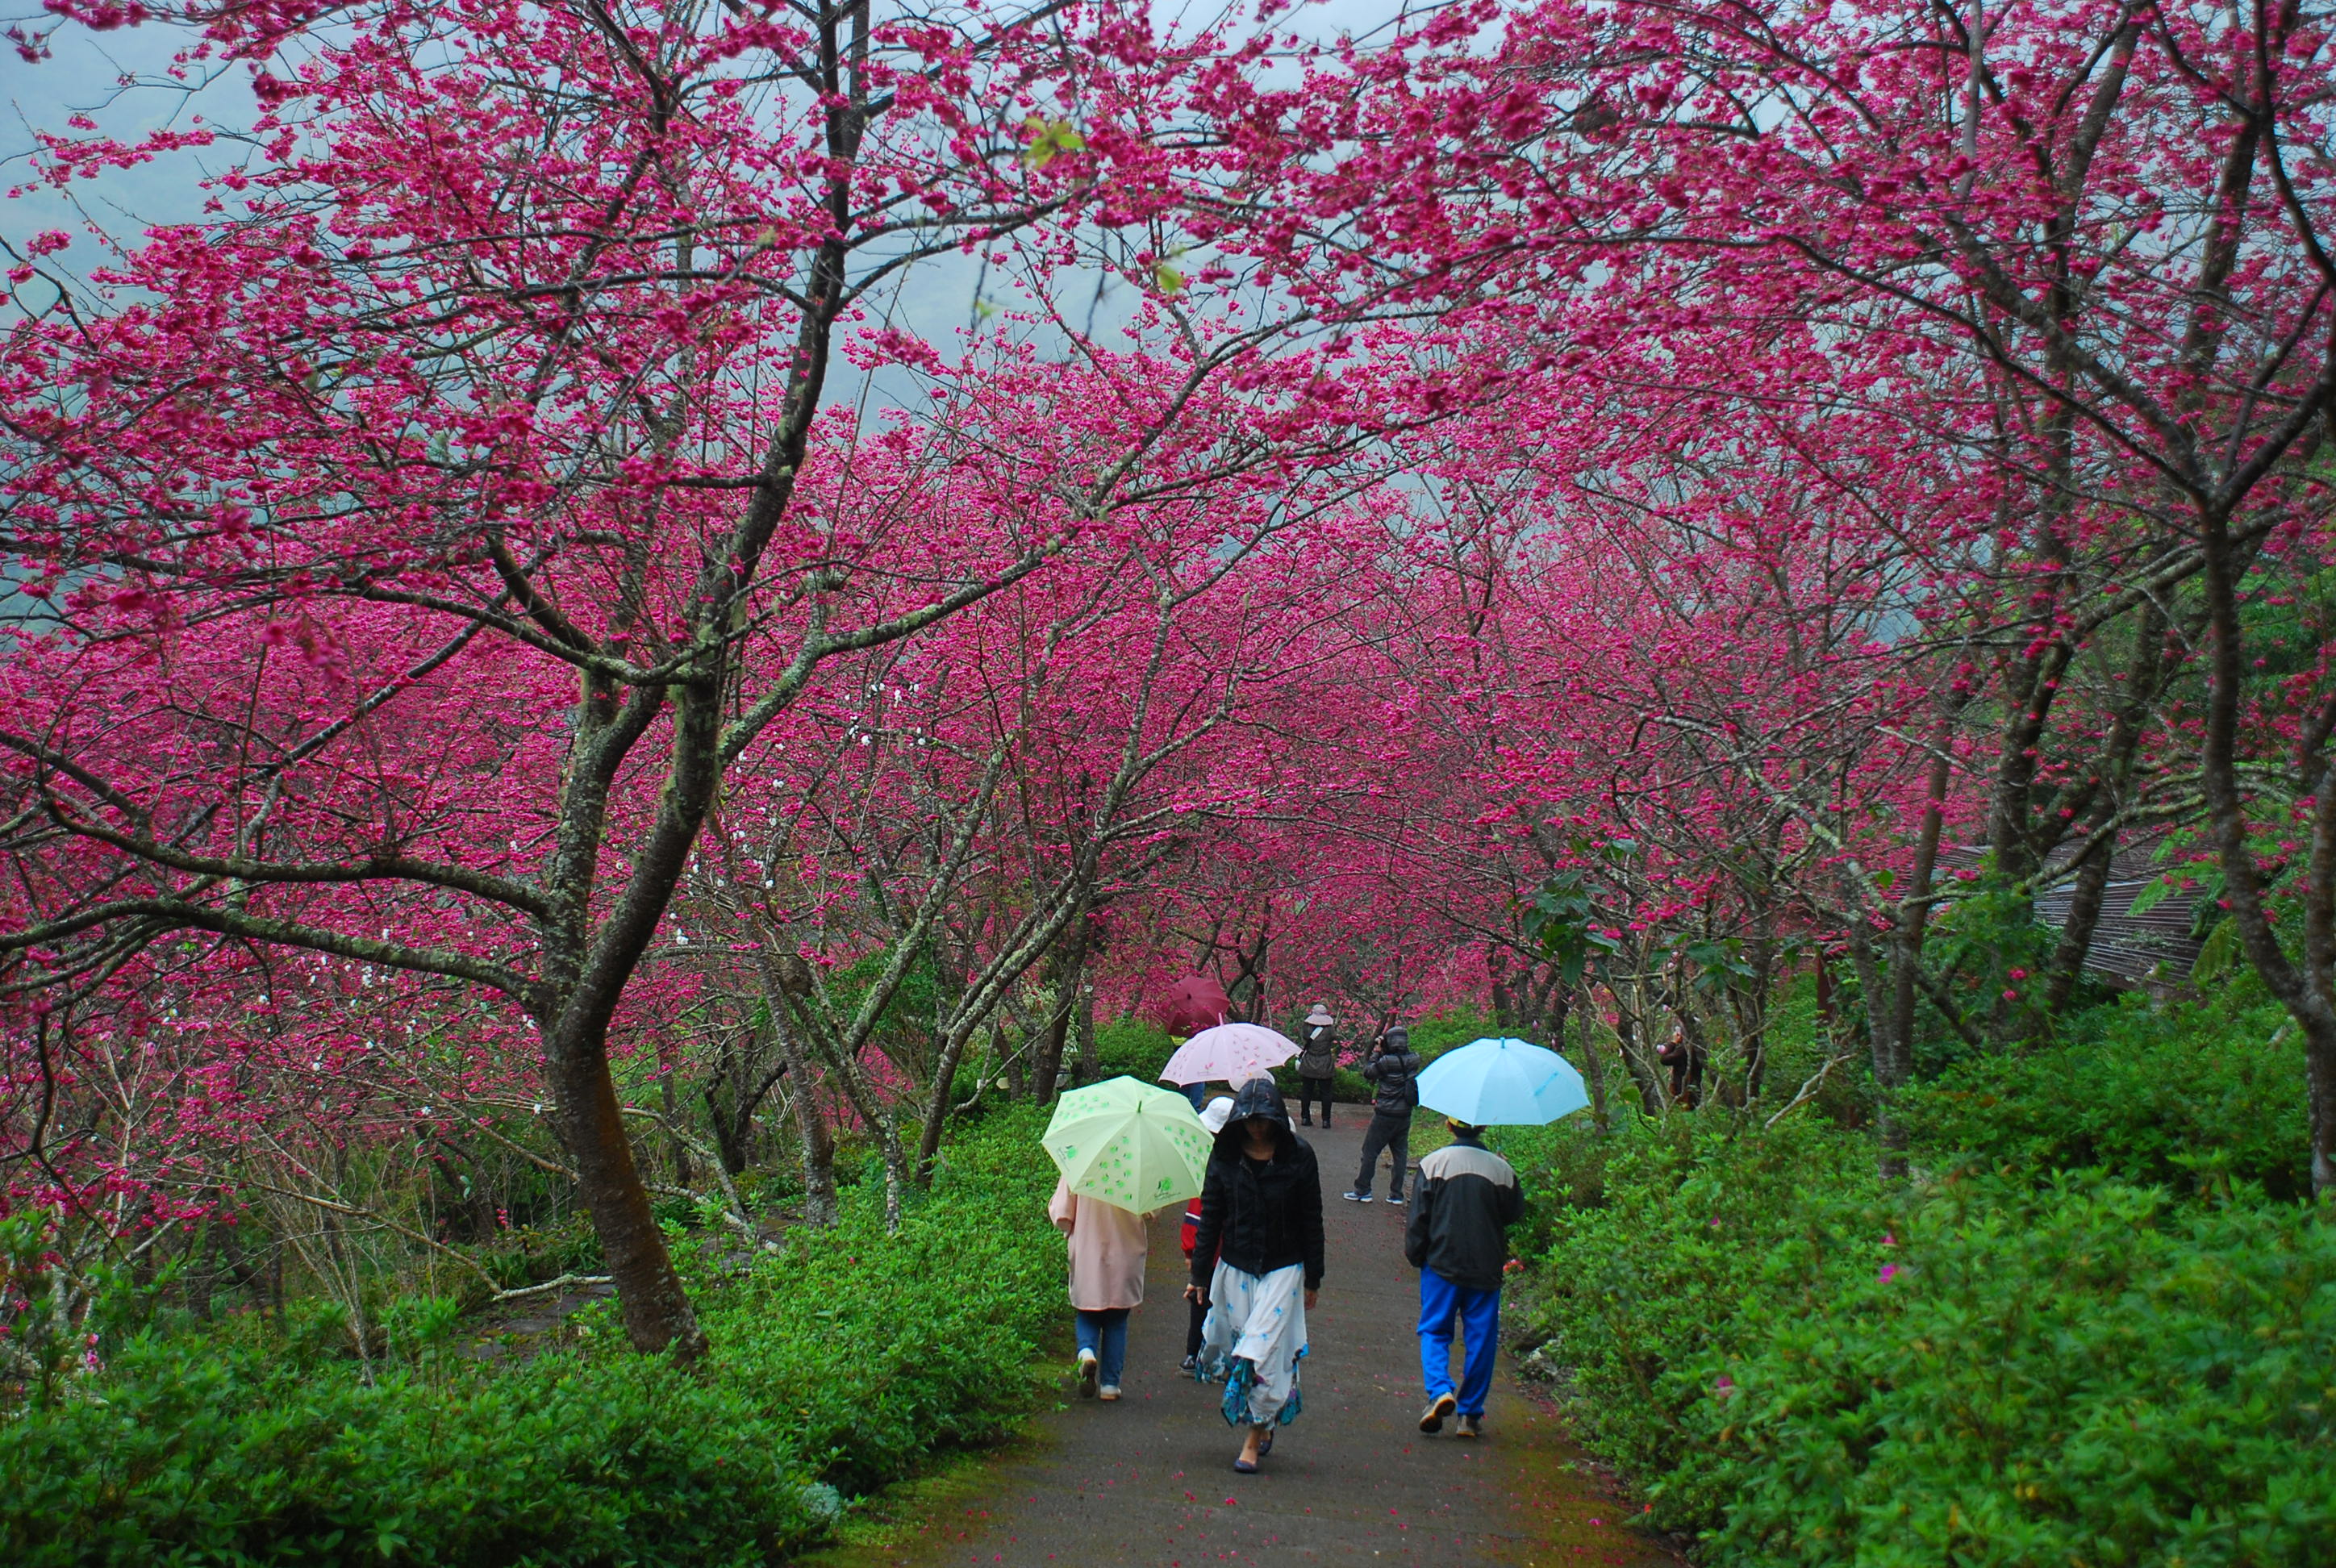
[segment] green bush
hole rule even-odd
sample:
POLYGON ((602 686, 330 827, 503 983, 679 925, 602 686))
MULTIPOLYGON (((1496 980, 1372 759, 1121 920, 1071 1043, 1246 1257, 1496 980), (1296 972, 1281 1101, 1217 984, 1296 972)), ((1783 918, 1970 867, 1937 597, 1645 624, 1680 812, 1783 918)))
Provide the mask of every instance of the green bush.
POLYGON ((1034 1347, 1062 1311, 1059 1240, 1043 1214, 1051 1177, 1027 1110, 993 1116, 948 1150, 930 1200, 912 1204, 898 1234, 884 1233, 879 1185, 854 1192, 834 1232, 794 1234, 781 1255, 733 1259, 713 1243, 678 1246, 715 1349, 689 1371, 621 1350, 606 1321, 585 1349, 500 1367, 449 1360, 422 1344, 445 1314, 428 1303, 400 1314, 415 1334, 414 1359, 367 1382, 324 1333, 138 1337, 66 1397, 0 1425, 0 1560, 14 1564, 268 1563, 602 1564, 757 1563, 816 1534, 833 1513, 836 1492, 868 1489, 905 1473, 939 1447, 992 1436, 1029 1402, 1034 1347))
POLYGON ((1626 1125, 1603 1157, 1593 1209, 1565 1207, 1560 1172, 1590 1164, 1555 1133, 1511 1139, 1548 1237, 1516 1310, 1527 1340, 1570 1371, 1583 1439, 1643 1486, 1660 1525, 1699 1533, 1715 1564, 2310 1564, 2336 1553, 2336 1229, 2240 1184, 2233 1201, 2199 1204, 2094 1174, 2033 1182, 1990 1173, 1894 1192, 1874 1177, 1872 1144, 1820 1122, 1786 1122, 1767 1134, 1714 1117, 1626 1125))
POLYGON ((1960 1182, 1904 1211, 1890 1264, 1847 1282, 1824 1312, 1776 1313, 1741 1359, 1706 1358, 1689 1376, 1712 1382, 1690 1425, 1698 1437, 1675 1485, 1727 1506, 1712 1544, 1722 1563, 2010 1567, 2034 1563, 2323 1564, 2336 1558, 2336 1231, 2299 1206, 2178 1206, 2160 1190, 2066 1178, 2038 1193, 1998 1180, 1960 1182))
POLYGON ((1123 1015, 1098 1025, 1095 1037, 1096 1052, 1103 1077, 1128 1075, 1146 1083, 1154 1083, 1175 1048, 1167 1033, 1155 1021, 1131 1015, 1123 1015))
POLYGON ((2129 1183, 2162 1183, 2178 1191, 2219 1190, 2233 1181, 2255 1183, 2275 1201, 2299 1199, 2309 1193, 2308 1121, 2302 1044, 2282 1035, 2285 1013, 2256 993, 2211 1006, 2155 1007, 2142 995, 2076 1015, 2064 1022, 2062 1042, 2029 1051, 1973 1057, 1907 1094, 1901 1108, 1923 1157, 1935 1164, 1971 1156, 1989 1165, 2031 1174, 2096 1167, 2129 1183))
MULTIPOLYGON (((1658 1123, 1631 1118, 1619 1124, 1603 1167, 1600 1207, 1565 1208, 1548 1166, 1517 1150, 1533 1213, 1521 1241, 1540 1228, 1549 1240, 1516 1315, 1526 1350, 1543 1344, 1573 1378, 1581 1431, 1591 1448, 1631 1475, 1650 1480, 1673 1472, 1689 1456, 1691 1416, 1705 1396, 1699 1368, 1710 1356, 1740 1354, 1757 1332, 1745 1313, 1825 1310, 1828 1269, 1853 1253, 1863 1258, 1883 1230, 1869 1149, 1818 1124, 1787 1121, 1765 1136, 1730 1137, 1721 1117, 1675 1116, 1658 1123)), ((1669 1524, 1690 1528, 1712 1514, 1712 1499, 1673 1497, 1662 1511, 1669 1524)))

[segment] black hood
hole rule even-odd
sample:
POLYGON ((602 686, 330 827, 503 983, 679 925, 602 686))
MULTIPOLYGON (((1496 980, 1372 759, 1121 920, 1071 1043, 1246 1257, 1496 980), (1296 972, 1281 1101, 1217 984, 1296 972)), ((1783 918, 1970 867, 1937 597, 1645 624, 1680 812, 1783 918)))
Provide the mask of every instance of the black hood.
POLYGON ((1267 1076, 1250 1079, 1237 1088, 1233 1107, 1217 1140, 1221 1148, 1237 1152, 1242 1137, 1241 1125, 1247 1118, 1262 1115, 1270 1118, 1277 1125, 1277 1141, 1286 1148, 1295 1139, 1283 1095, 1275 1082, 1267 1076))

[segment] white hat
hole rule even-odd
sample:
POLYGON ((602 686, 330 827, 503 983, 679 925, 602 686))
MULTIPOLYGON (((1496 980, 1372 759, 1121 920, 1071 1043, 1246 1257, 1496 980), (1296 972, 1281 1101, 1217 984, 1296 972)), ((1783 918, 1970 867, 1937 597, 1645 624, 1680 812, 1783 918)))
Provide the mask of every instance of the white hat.
POLYGON ((1211 1100, 1200 1113, 1200 1118, 1203 1125, 1212 1135, 1221 1133, 1228 1121, 1234 1105, 1232 1097, 1221 1096, 1211 1100))
POLYGON ((1329 1026, 1335 1025, 1337 1020, 1328 1010, 1324 1004, 1317 1002, 1304 1020, 1308 1025, 1329 1026))

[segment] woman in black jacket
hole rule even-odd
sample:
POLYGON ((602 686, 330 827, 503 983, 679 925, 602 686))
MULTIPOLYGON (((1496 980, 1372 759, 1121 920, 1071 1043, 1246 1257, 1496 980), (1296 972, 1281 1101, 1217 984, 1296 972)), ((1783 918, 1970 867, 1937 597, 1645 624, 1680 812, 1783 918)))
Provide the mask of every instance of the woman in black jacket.
POLYGON ((1314 1305, 1325 1265, 1320 1181, 1313 1150, 1293 1132, 1282 1096, 1271 1080, 1259 1077, 1239 1086, 1231 1117, 1219 1135, 1205 1179, 1187 1298, 1210 1307, 1197 1376, 1225 1380, 1222 1410, 1228 1424, 1247 1428, 1235 1470, 1252 1474, 1271 1445, 1274 1427, 1294 1421, 1301 1408, 1297 1365, 1307 1350, 1305 1311, 1314 1305))

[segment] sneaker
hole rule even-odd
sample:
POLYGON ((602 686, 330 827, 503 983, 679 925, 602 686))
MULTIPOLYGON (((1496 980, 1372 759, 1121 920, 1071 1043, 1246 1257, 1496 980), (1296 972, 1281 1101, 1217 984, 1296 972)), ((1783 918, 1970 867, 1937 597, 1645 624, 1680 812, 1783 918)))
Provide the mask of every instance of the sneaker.
POLYGON ((1445 1420, 1456 1410, 1456 1399, 1454 1394, 1447 1392, 1436 1396, 1432 1399, 1419 1418, 1418 1429, 1426 1435, 1441 1432, 1445 1420))
POLYGON ((1368 1203, 1373 1201, 1370 1193, 1348 1191, 1342 1195, 1348 1201, 1368 1203))
POLYGON ((1098 1390, 1098 1396, 1102 1401, 1117 1401, 1122 1396, 1119 1386, 1113 1384, 1103 1384, 1098 1390))
POLYGON ((1405 1206, 1406 1199, 1400 1194, 1390 1194, 1387 1201, 1391 1206, 1405 1206))
POLYGON ((1095 1352, 1084 1349, 1079 1352, 1077 1366, 1078 1397, 1085 1398, 1095 1398, 1097 1392, 1099 1373, 1099 1361, 1095 1352))
POLYGON ((1179 1364, 1180 1369, 1186 1372, 1192 1372, 1197 1368, 1198 1359, 1196 1354, 1184 1356, 1179 1364))
POLYGON ((1482 1437, 1481 1415, 1464 1415, 1459 1419, 1456 1431, 1458 1438, 1475 1439, 1482 1437))

